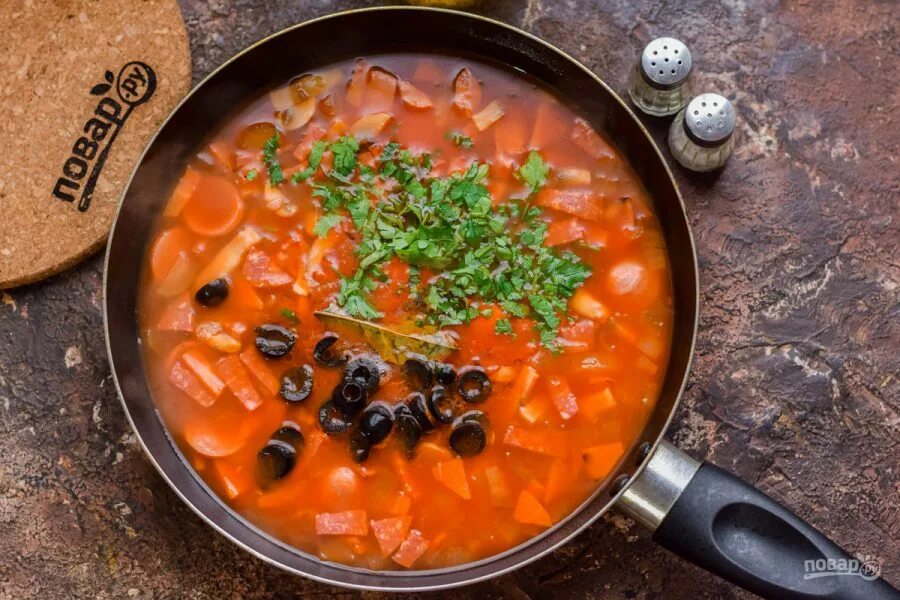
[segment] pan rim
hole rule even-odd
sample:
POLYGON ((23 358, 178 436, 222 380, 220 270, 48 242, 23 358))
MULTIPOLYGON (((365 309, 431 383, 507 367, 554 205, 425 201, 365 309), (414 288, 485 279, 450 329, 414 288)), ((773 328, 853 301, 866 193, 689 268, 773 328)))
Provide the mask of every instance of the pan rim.
POLYGON ((267 36, 236 53, 209 73, 190 90, 169 113, 148 142, 135 165, 120 198, 113 221, 104 259, 103 286, 103 321, 105 341, 114 386, 127 419, 146 457, 178 497, 199 517, 225 538, 256 557, 283 570, 319 582, 351 589, 401 592, 434 591, 468 585, 504 575, 541 558, 568 542, 609 511, 627 489, 627 484, 576 527, 548 543, 547 539, 554 534, 559 534, 562 527, 583 513, 600 495, 608 491, 609 480, 554 526, 510 549, 475 561, 438 569, 407 571, 378 571, 363 569, 323 560, 293 547, 264 532, 238 514, 216 495, 189 466, 163 424, 164 431, 179 458, 206 492, 212 496, 225 510, 258 535, 324 567, 326 571, 339 577, 324 576, 296 568, 258 550, 224 528, 192 501, 169 476, 148 446, 135 422, 120 385, 111 343, 109 312, 109 266, 116 229, 124 203, 136 175, 143 164, 147 154, 169 122, 194 95, 212 79, 247 54, 277 38, 317 23, 360 13, 386 12, 397 11, 442 14, 485 22, 523 37, 548 49, 576 67, 602 88, 637 126, 665 171, 665 178, 671 185, 684 218, 694 277, 692 326, 687 358, 673 402, 664 421, 654 434, 650 449, 631 473, 629 481, 633 481, 643 471, 672 422, 687 383, 693 361, 699 322, 699 271, 695 243, 682 196, 671 169, 646 127, 619 95, 598 76, 571 55, 552 44, 515 26, 484 16, 449 9, 411 6, 380 6, 336 12, 298 23, 267 36), (530 555, 522 557, 505 566, 472 576, 464 575, 467 570, 510 558, 525 549, 542 543, 546 546, 530 555), (372 581, 361 583, 344 581, 339 578, 341 572, 372 581), (450 578, 437 584, 429 581, 434 577, 450 578), (391 581, 403 582, 407 585, 391 585, 391 581), (409 584, 421 577, 423 582, 409 584))

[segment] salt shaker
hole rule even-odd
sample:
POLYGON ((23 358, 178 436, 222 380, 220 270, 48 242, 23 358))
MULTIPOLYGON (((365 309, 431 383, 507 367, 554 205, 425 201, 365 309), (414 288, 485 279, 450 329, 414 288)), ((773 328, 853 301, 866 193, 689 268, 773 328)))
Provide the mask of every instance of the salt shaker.
POLYGON ((673 121, 670 127, 668 141, 670 149, 675 159, 683 166, 688 169, 701 172, 714 170, 722 166, 731 154, 735 143, 734 134, 736 123, 736 112, 731 102, 719 94, 711 93, 704 93, 692 99, 673 121))
POLYGON ((678 112, 687 102, 691 94, 692 57, 688 48, 679 40, 668 37, 662 37, 653 40, 645 47, 640 58, 630 73, 628 85, 629 95, 636 106, 649 115, 658 116, 666 116, 678 112))

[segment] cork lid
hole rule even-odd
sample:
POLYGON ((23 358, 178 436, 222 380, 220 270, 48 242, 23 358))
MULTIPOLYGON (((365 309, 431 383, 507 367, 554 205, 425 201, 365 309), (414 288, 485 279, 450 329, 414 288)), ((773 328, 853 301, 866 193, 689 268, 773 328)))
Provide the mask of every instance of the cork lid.
POLYGON ((0 98, 0 207, 0 289, 31 282, 59 272, 100 248, 106 239, 119 200, 136 161, 161 122, 189 89, 192 72, 186 30, 176 0, 64 0, 50 3, 37 0, 6 0, 0 15, 0 75, 2 79, 0 98))

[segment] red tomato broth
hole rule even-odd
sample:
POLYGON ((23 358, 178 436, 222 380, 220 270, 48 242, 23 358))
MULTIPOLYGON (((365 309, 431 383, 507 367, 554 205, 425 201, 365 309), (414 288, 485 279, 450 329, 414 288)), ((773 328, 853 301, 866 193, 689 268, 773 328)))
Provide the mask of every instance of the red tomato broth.
MULTIPOLYGON (((590 193, 589 215, 544 205, 542 218, 559 229, 560 247, 572 249, 594 271, 568 305, 572 323, 563 323, 561 353, 542 347, 529 319, 511 318, 515 338, 493 332, 500 312, 454 327, 460 348, 445 361, 457 367, 478 363, 493 381, 493 394, 476 408, 488 414, 487 445, 480 455, 458 459, 448 447, 449 426, 425 434, 411 460, 393 433, 360 465, 351 460, 346 434, 326 436, 318 426, 318 410, 340 379, 340 370, 322 368, 312 359, 313 346, 329 329, 312 314, 326 306, 358 264, 353 251, 358 237, 348 219, 321 238, 311 232, 323 209, 307 184, 284 183, 272 191, 260 150, 237 147, 242 130, 255 123, 277 121, 271 96, 261 97, 223 126, 209 145, 199 150, 173 200, 190 209, 170 210, 161 219, 144 263, 139 316, 152 395, 169 430, 196 471, 235 511, 275 537, 324 559, 373 569, 438 568, 484 558, 522 543, 568 515, 596 490, 641 432, 654 406, 668 360, 673 313, 671 283, 663 237, 645 192, 625 159, 600 136, 586 136, 576 114, 532 82, 493 67, 456 58, 410 54, 374 56, 321 69, 334 83, 319 96, 308 124, 282 133, 277 156, 287 178, 305 167, 313 133, 333 139, 343 134, 373 106, 393 117, 374 145, 394 140, 416 152, 435 152, 433 174, 442 175, 466 168, 473 160, 492 163, 487 185, 497 204, 526 190, 514 172, 529 150, 538 150, 551 169, 545 189, 590 193), (246 377, 263 403, 251 411, 228 385, 205 407, 169 380, 174 362, 183 365, 185 350, 214 369, 227 352, 195 337, 203 323, 214 323, 239 346, 246 377), (257 475, 257 453, 285 420, 298 424, 306 440, 291 473, 276 482, 264 482, 257 475), (497 99, 506 111, 500 119, 480 132, 471 118, 453 107, 455 75, 466 66, 480 83, 481 98, 473 114, 497 99), (201 307, 192 296, 222 259, 222 248, 243 248, 228 271, 230 295, 219 307, 201 307), (300 334, 289 357, 267 361, 254 347, 254 326, 276 322, 300 334), (428 97, 432 107, 407 106, 399 89, 389 103, 381 83, 368 102, 364 73, 376 64, 428 97), (305 364, 315 365, 313 392, 303 403, 287 404, 272 387, 287 369, 305 364), (206 196, 192 203, 193 189, 207 190, 201 178, 229 179, 241 198, 237 209, 229 195, 225 215, 202 215, 217 205, 206 196), (266 256, 275 285, 254 285, 246 278, 250 251, 266 256), (317 526, 345 527, 356 535, 317 534, 317 526), (472 139, 471 149, 456 145, 446 133, 457 132, 472 139), (365 523, 376 522, 363 534, 359 511, 365 511, 365 523), (248 226, 255 234, 233 242, 248 226), (460 490, 459 463, 467 490, 460 490)), ((402 295, 408 288, 408 267, 395 257, 383 269, 392 279, 372 294, 373 304, 384 313, 382 324, 408 323, 410 316, 402 295)), ((373 399, 399 403, 409 391, 397 367, 392 369, 373 399)), ((423 268, 422 283, 435 274, 423 268)))

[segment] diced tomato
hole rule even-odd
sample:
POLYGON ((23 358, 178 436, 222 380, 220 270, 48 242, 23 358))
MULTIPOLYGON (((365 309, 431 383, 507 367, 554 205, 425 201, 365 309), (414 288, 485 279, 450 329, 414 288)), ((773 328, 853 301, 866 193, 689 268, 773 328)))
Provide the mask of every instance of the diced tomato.
POLYGON ((603 217, 603 198, 594 191, 588 191, 572 189, 563 189, 545 188, 537 193, 536 202, 539 206, 564 212, 591 221, 600 221, 603 217))
POLYGON ((315 531, 317 535, 347 535, 366 536, 368 533, 368 522, 367 515, 365 510, 348 510, 348 511, 329 513, 320 513, 315 516, 315 531))
POLYGON ((188 167, 178 182, 164 211, 164 216, 169 217, 175 217, 179 215, 193 194, 202 176, 200 172, 192 168, 188 167))
POLYGON ((239 354, 240 359, 255 378, 271 396, 278 394, 281 385, 279 380, 276 376, 272 374, 264 358, 261 357, 257 349, 253 346, 250 346, 239 354))
POLYGON ((545 239, 546 245, 551 247, 569 243, 582 239, 584 235, 585 229, 581 222, 576 217, 564 220, 557 220, 551 223, 548 227, 545 239))
POLYGON ((471 495, 463 462, 461 458, 458 457, 436 464, 432 470, 434 477, 448 488, 464 499, 470 499, 471 495))
POLYGON ((462 68, 456 76, 453 83, 454 89, 453 108, 463 116, 467 117, 471 116, 481 103, 481 85, 472 73, 468 68, 462 68))
POLYGON ((192 350, 184 353, 181 358, 184 363, 203 383, 212 393, 216 397, 220 396, 225 388, 225 384, 216 374, 207 360, 197 351, 192 350))
POLYGON ((226 385, 231 391, 249 411, 254 410, 260 406, 262 400, 253 385, 239 357, 235 355, 229 355, 219 360, 216 365, 217 372, 221 375, 226 385))
POLYGON ((552 524, 552 520, 544 507, 532 493, 524 489, 520 494, 515 508, 513 514, 514 519, 520 523, 536 525, 549 528, 552 524))
POLYGON ((405 516, 376 520, 372 520, 370 524, 374 535, 384 556, 388 556, 397 549, 407 536, 413 517, 405 516))
POLYGON ((578 411, 578 406, 575 395, 572 392, 568 383, 564 378, 556 376, 552 376, 547 379, 547 387, 551 398, 561 417, 565 420, 572 418, 578 411))
POLYGON ((277 266, 267 254, 261 251, 255 250, 249 253, 245 259, 242 272, 247 281, 254 287, 279 287, 291 283, 293 278, 277 266))
POLYGON ((407 537, 401 544, 399 550, 393 555, 392 559, 398 564, 404 567, 409 568, 428 550, 429 543, 418 530, 412 530, 407 537))
POLYGON ((175 361, 170 368, 169 377, 169 381, 192 399, 202 406, 208 407, 214 404, 216 398, 208 392, 197 378, 189 371, 184 366, 180 361, 175 361))
POLYGON ((623 455, 625 450, 624 446, 620 441, 586 448, 583 452, 582 455, 586 470, 590 477, 594 479, 603 479, 611 472, 623 455))
POLYGON ((400 81, 399 88, 402 101, 406 107, 415 110, 423 110, 431 108, 433 105, 431 99, 423 92, 412 84, 406 81, 400 81))
POLYGON ((508 445, 513 446, 534 452, 558 458, 565 458, 568 454, 568 439, 564 431, 536 431, 510 425, 504 436, 503 442, 508 445))
POLYGON ((610 145, 583 119, 577 118, 575 121, 571 137, 572 141, 594 159, 606 159, 610 160, 615 159, 615 153, 610 145))
POLYGON ((188 296, 185 295, 173 301, 166 308, 163 312, 157 324, 157 328, 162 331, 193 332, 193 320, 195 315, 195 311, 188 296))

